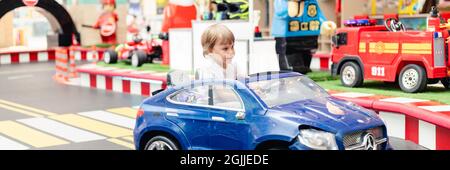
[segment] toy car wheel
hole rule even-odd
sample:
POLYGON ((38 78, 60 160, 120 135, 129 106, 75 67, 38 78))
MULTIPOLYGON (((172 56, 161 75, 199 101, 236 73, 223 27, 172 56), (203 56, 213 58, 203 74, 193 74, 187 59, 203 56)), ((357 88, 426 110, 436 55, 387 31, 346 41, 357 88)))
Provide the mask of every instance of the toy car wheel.
POLYGON ((178 146, 175 143, 175 142, 168 138, 163 136, 156 136, 152 138, 146 143, 145 150, 179 150, 178 146))
POLYGON ((108 50, 104 52, 103 57, 103 61, 107 64, 117 63, 118 59, 118 55, 117 52, 116 52, 113 50, 108 50))
POLYGON ((147 58, 146 58, 147 56, 145 52, 141 51, 134 51, 131 56, 131 65, 135 67, 139 67, 143 65, 145 62, 147 58))
POLYGON ((162 50, 161 46, 154 46, 156 47, 152 47, 154 48, 154 52, 153 53, 149 55, 149 62, 152 63, 153 63, 154 59, 162 59, 162 50))
POLYGON ((354 62, 346 62, 342 67, 341 71, 340 72, 341 78, 341 82, 344 86, 351 87, 358 87, 362 85, 363 83, 363 77, 361 69, 358 64, 357 64, 354 62))
POLYGON ((425 69, 415 64, 409 64, 402 69, 399 78, 399 85, 402 90, 409 93, 414 93, 419 92, 425 89, 427 84, 427 78, 425 69))
POLYGON ((450 80, 447 76, 447 78, 443 78, 440 80, 443 85, 446 89, 450 89, 450 80))

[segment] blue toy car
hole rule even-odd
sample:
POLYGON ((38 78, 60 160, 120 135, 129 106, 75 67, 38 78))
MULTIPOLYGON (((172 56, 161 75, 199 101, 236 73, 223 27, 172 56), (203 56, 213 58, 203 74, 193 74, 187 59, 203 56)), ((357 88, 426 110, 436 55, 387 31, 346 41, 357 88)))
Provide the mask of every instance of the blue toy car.
POLYGON ((141 104, 138 114, 134 131, 134 141, 136 149, 141 150, 256 150, 262 149, 293 150, 382 150, 391 149, 384 123, 374 112, 358 106, 352 103, 332 97, 322 88, 306 76, 296 73, 285 73, 273 72, 252 75, 244 80, 202 81, 193 81, 185 85, 171 87, 147 99, 141 104))

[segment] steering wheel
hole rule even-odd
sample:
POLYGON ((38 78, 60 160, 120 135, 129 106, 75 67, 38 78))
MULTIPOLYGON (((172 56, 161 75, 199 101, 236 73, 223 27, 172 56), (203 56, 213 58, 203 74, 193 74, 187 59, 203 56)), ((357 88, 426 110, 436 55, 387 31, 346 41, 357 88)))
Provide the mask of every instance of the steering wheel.
POLYGON ((385 20, 384 24, 387 29, 392 32, 405 31, 406 31, 406 29, 404 25, 398 20, 394 18, 389 18, 385 20))

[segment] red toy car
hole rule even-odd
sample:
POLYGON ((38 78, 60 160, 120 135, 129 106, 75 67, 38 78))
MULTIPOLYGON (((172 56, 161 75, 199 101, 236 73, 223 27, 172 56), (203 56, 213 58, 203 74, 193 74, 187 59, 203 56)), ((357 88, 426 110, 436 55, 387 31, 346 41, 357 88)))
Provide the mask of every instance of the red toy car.
POLYGON ((119 60, 131 60, 131 66, 139 67, 148 62, 153 64, 154 59, 158 58, 161 59, 162 53, 162 49, 160 44, 156 40, 152 39, 148 41, 143 41, 141 37, 135 36, 133 41, 118 46, 114 49, 110 49, 104 52, 103 57, 103 61, 108 64, 115 63, 119 60))
POLYGON ((425 89, 427 85, 441 82, 447 89, 449 86, 448 74, 450 63, 448 58, 449 50, 449 43, 445 41, 449 36, 448 30, 441 26, 437 14, 428 18, 428 31, 406 31, 404 25, 396 19, 391 18, 385 19, 385 25, 368 25, 364 26, 352 25, 337 30, 336 34, 332 39, 333 43, 332 56, 332 75, 340 75, 342 85, 349 87, 357 87, 363 84, 364 79, 385 81, 386 82, 397 82, 403 91, 411 93, 419 92, 425 89))

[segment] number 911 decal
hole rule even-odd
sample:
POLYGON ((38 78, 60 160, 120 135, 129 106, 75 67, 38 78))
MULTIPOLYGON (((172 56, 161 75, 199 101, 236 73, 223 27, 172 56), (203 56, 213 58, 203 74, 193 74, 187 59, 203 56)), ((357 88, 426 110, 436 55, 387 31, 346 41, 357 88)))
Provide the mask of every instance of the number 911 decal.
POLYGON ((373 66, 371 69, 371 75, 374 76, 380 76, 384 77, 385 75, 385 67, 381 67, 373 66))

